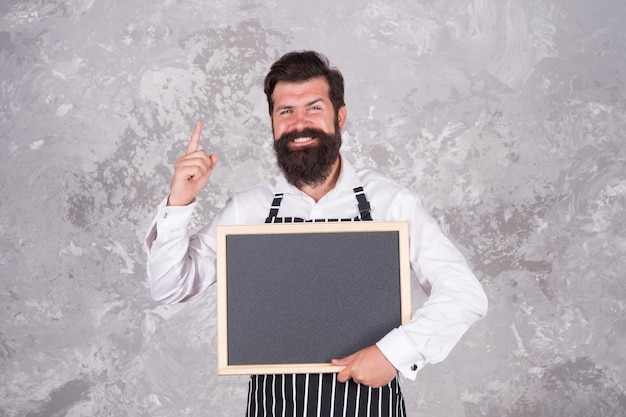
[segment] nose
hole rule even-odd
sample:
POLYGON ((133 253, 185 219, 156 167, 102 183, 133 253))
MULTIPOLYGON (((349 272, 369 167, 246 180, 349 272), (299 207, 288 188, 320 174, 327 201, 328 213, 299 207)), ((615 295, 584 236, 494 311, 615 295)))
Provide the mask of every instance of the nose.
POLYGON ((294 113, 294 115, 293 126, 295 130, 300 131, 308 127, 309 127, 309 121, 304 111, 298 111, 294 113))

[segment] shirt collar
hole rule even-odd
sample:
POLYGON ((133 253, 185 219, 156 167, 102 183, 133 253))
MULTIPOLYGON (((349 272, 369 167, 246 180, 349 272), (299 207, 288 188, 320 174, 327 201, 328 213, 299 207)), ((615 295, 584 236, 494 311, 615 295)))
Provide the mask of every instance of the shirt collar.
MULTIPOLYGON (((361 182, 357 175, 355 170, 351 163, 345 158, 340 151, 340 156, 341 160, 339 177, 335 186, 328 194, 338 191, 345 190, 352 190, 357 187, 361 186, 361 182)), ((275 190, 276 194, 292 194, 296 195, 303 194, 299 189, 288 183, 284 176, 281 175, 276 177, 275 176, 276 186, 275 190)))

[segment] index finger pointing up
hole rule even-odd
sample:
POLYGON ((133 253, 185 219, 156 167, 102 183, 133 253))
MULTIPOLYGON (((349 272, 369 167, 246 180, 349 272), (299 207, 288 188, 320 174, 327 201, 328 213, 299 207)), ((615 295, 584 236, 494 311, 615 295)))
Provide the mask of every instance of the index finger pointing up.
POLYGON ((202 124, 201 120, 198 120, 195 126, 185 154, 189 154, 198 150, 199 149, 201 133, 202 129, 202 124))

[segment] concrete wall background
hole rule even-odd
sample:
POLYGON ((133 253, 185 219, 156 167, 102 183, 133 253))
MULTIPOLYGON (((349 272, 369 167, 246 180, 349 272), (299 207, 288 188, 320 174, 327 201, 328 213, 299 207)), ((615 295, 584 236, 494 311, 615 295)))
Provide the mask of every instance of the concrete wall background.
POLYGON ((74 0, 0 0, 0 416, 243 416, 247 377, 216 377, 214 290, 187 305, 157 306, 150 298, 146 284, 142 238, 157 205, 167 192, 174 161, 183 151, 196 118, 205 120, 205 145, 221 155, 220 166, 202 197, 194 225, 208 221, 229 195, 275 173, 267 111, 260 83, 271 62, 289 50, 310 48, 324 52, 346 77, 348 112, 344 150, 357 166, 374 166, 414 190, 469 259, 490 297, 490 315, 470 331, 446 362, 423 369, 416 382, 403 382, 410 416, 626 416, 626 314, 626 142, 625 137, 626 4, 621 1, 562 0, 328 1, 74 0))

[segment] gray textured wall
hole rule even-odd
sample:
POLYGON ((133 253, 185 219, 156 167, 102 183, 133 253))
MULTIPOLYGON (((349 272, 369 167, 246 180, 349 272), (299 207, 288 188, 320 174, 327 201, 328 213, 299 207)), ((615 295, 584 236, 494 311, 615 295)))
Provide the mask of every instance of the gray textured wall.
POLYGON ((221 163, 202 199, 195 226, 208 221, 229 195, 275 173, 267 111, 260 83, 270 64, 287 50, 311 48, 324 52, 346 75, 348 112, 344 150, 357 166, 373 166, 414 190, 471 262, 490 298, 490 314, 470 331, 446 362, 423 369, 416 382, 403 382, 410 416, 626 416, 626 284, 626 143, 625 136, 626 4, 621 0, 508 0, 374 1, 142 0, 1 0, 0 9, 0 416, 243 416, 247 378, 216 376, 214 290, 189 305, 159 306, 149 299, 141 240, 156 205, 167 192, 174 162, 184 149, 196 118, 204 119, 206 146, 220 155, 221 163))

